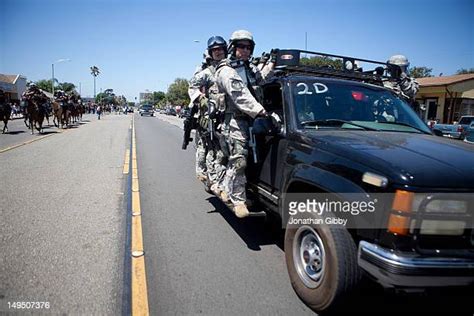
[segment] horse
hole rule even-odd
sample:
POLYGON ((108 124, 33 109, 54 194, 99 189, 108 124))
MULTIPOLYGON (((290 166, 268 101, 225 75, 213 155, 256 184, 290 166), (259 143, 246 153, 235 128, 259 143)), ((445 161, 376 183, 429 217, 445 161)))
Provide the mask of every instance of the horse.
POLYGON ((56 102, 57 101, 52 101, 51 103, 52 107, 53 123, 57 128, 60 128, 60 124, 61 124, 61 128, 63 128, 62 113, 63 109, 60 103, 56 102))
MULTIPOLYGON (((43 133, 42 132, 43 127, 42 127, 45 116, 46 109, 42 106, 41 101, 36 98, 32 98, 32 101, 31 99, 27 101, 27 108, 26 106, 27 117, 29 121, 29 126, 27 125, 31 129, 31 133, 33 136, 35 126, 39 133, 43 133)), ((26 123, 26 117, 25 119, 25 125, 26 123)))
POLYGON ((4 125, 2 133, 3 135, 7 130, 8 132, 8 121, 10 120, 11 112, 11 107, 9 103, 3 103, 5 104, 0 104, 0 118, 4 123, 4 125))

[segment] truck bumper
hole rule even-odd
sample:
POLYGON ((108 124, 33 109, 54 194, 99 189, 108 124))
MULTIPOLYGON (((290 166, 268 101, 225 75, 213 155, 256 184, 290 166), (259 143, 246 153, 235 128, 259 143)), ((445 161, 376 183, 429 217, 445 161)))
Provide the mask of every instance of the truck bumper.
POLYGON ((450 286, 470 286, 474 285, 474 258, 452 258, 422 257, 414 253, 396 252, 365 241, 361 241, 358 250, 358 265, 385 287, 414 288, 439 287, 450 286))

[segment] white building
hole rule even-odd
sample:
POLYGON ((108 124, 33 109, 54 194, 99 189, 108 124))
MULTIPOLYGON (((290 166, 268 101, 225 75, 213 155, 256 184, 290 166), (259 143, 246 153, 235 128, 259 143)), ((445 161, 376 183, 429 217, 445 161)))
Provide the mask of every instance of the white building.
POLYGON ((23 76, 18 74, 19 75, 14 75, 0 74, 0 89, 6 92, 7 95, 9 95, 9 99, 17 103, 19 102, 23 93, 26 89, 26 83, 27 79, 23 76))

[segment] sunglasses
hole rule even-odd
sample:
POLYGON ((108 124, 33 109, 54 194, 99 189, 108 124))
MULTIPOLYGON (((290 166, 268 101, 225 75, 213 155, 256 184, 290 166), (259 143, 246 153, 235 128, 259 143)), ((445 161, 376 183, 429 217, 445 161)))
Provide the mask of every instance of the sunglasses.
POLYGON ((236 48, 243 49, 252 50, 252 45, 236 44, 236 48))
POLYGON ((210 49, 212 50, 210 51, 215 52, 220 51, 224 51, 224 47, 215 47, 210 49))

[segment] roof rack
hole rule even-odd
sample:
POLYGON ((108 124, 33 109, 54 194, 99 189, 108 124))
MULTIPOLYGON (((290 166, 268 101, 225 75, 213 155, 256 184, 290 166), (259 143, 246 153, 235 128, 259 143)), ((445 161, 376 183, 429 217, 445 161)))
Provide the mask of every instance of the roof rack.
POLYGON ((279 76, 293 74, 305 74, 340 78, 365 82, 379 85, 383 85, 383 81, 393 81, 398 79, 391 76, 390 70, 399 66, 383 62, 346 56, 317 52, 293 49, 281 49, 277 51, 277 56, 275 70, 275 75, 279 76), (367 66, 372 69, 364 71, 362 66, 367 66))

